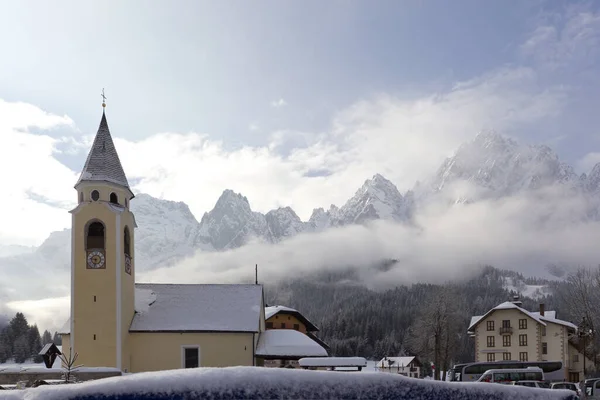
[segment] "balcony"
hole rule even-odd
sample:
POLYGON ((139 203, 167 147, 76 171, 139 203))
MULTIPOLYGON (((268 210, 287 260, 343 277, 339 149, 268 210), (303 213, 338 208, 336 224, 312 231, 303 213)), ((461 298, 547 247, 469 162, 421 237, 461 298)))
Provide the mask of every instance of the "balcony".
POLYGON ((499 328, 499 332, 502 336, 502 334, 512 334, 513 332, 513 328, 511 327, 501 327, 499 328))

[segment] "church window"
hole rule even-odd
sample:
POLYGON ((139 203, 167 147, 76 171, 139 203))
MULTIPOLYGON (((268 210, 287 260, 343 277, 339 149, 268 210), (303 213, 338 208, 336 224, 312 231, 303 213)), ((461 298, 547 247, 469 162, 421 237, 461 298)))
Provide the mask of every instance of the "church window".
POLYGON ((86 235, 86 250, 99 249, 104 250, 105 246, 105 231, 104 226, 100 221, 95 221, 88 224, 86 235))
POLYGON ((130 247, 130 235, 128 227, 125 227, 124 232, 124 251, 125 255, 130 256, 131 256, 130 247))
POLYGON ((99 194, 98 190, 93 190, 91 193, 91 197, 93 201, 98 201, 99 199, 99 194))
POLYGON ((266 328, 269 329, 273 329, 273 322, 266 322, 266 328))
POLYGON ((113 192, 113 193, 110 194, 110 202, 114 204, 119 204, 118 202, 118 198, 117 194, 113 192))
POLYGON ((82 203, 83 201, 83 192, 79 192, 79 203, 82 203))
POLYGON ((195 346, 191 346, 187 347, 183 347, 183 368, 195 368, 199 367, 199 347, 195 346))
POLYGON ((126 197, 125 200, 125 207, 128 207, 128 201, 126 197))

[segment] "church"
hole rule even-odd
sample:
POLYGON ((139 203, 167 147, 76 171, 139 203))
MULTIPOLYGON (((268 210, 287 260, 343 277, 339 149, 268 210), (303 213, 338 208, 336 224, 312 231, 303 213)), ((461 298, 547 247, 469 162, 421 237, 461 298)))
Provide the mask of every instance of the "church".
POLYGON ((60 332, 65 355, 78 353, 77 363, 87 367, 113 367, 125 372, 139 372, 183 368, 263 365, 256 353, 261 333, 265 331, 265 310, 263 287, 257 284, 135 284, 135 217, 130 208, 131 201, 135 201, 110 133, 103 105, 103 111, 98 131, 80 176, 74 187, 77 192, 78 205, 70 212, 72 216, 71 245, 71 293, 70 318, 60 332))

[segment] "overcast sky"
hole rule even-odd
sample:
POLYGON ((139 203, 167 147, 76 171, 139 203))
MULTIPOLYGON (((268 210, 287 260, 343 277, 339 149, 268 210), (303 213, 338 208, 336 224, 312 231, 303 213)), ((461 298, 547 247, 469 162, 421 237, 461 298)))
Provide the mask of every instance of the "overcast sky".
POLYGON ((148 1, 0 1, 0 49, 0 165, 6 192, 0 200, 0 243, 36 245, 52 231, 70 226, 68 211, 76 199, 74 185, 101 117, 101 89, 106 90, 108 122, 127 174, 136 191, 188 203, 198 218, 212 207, 223 189, 229 188, 246 195, 255 211, 290 205, 306 220, 313 208, 343 203, 368 177, 380 172, 404 191, 433 172, 458 145, 488 127, 528 143, 548 143, 581 173, 600 160, 599 68, 600 50, 600 2, 546 1, 443 1, 283 1, 186 1, 170 2, 148 1))

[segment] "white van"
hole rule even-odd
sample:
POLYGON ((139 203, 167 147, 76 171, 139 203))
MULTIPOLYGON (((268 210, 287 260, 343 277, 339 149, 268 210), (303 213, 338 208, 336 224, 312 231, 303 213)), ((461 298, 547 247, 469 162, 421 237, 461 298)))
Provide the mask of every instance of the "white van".
POLYGON ((538 367, 527 367, 529 368, 507 369, 491 369, 486 371, 476 382, 484 382, 508 384, 512 382, 525 380, 532 381, 544 381, 544 374, 542 369, 538 367))

